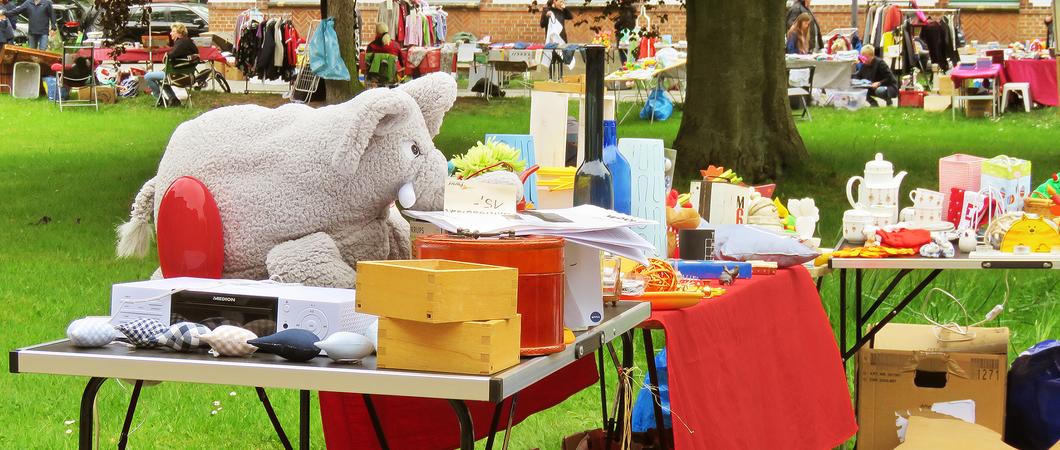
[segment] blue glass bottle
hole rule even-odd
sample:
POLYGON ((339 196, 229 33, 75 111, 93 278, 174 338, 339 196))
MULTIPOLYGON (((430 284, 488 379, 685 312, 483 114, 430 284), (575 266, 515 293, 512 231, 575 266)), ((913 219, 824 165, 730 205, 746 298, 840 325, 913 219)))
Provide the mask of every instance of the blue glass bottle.
POLYGON ((590 204, 607 209, 613 209, 614 205, 612 176, 603 160, 603 149, 604 47, 597 45, 585 46, 586 72, 586 85, 585 158, 575 175, 573 206, 590 204))
POLYGON ((604 151, 603 159, 612 176, 612 189, 614 201, 614 210, 624 214, 631 214, 631 169, 628 161, 619 151, 617 139, 617 123, 612 120, 606 120, 604 124, 604 151))

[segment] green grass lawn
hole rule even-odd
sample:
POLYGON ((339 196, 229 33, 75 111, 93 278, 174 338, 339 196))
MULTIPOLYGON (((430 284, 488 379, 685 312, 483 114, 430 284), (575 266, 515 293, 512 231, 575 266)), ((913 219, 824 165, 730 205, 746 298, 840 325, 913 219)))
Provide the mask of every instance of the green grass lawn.
MULTIPOLYGON (((102 108, 99 113, 87 111, 60 112, 46 101, 15 101, 4 95, 0 99, 0 123, 7 124, 0 150, 0 306, 0 349, 8 350, 64 337, 66 324, 82 316, 107 314, 111 283, 148 278, 157 264, 155 259, 119 261, 113 257, 114 227, 126 219, 130 202, 144 180, 152 176, 172 129, 202 110, 151 108, 146 98, 102 108)), ((847 207, 843 187, 875 152, 882 152, 901 170, 910 171, 902 188, 936 187, 937 158, 957 152, 985 155, 1006 154, 1034 161, 1036 182, 1057 170, 1056 146, 1060 139, 1060 120, 1053 111, 1009 115, 999 122, 957 119, 902 109, 850 112, 816 109, 814 122, 799 122, 811 156, 804 166, 786 173, 777 192, 783 197, 814 197, 822 208, 821 235, 828 244, 837 238, 841 214, 847 207)), ((143 390, 131 440, 132 448, 280 448, 252 388, 165 383, 143 390)), ((76 418, 85 379, 8 373, 6 357, 0 369, 0 448, 72 448, 76 446, 76 418)), ((1057 278, 1053 273, 1012 273, 1007 311, 995 324, 1012 328, 1011 356, 1035 342, 1060 335, 1057 278)), ((464 151, 487 133, 527 133, 529 116, 526 99, 501 99, 486 105, 476 100, 462 100, 448 116, 436 144, 449 154, 464 151)), ((592 387, 559 406, 528 419, 513 432, 513 448, 557 449, 563 436, 599 425, 599 392, 592 387)), ((1004 297, 1003 273, 944 273, 936 284, 961 298, 972 315, 979 318, 1004 297)), ((100 444, 114 447, 132 386, 109 382, 98 395, 100 444)), ((620 127, 620 137, 660 137, 670 143, 676 134, 679 115, 667 122, 650 125, 632 118, 620 127)), ((296 425, 297 393, 277 390, 270 394, 281 419, 292 434, 296 425)), ((953 305, 941 304, 941 298, 925 311, 938 320, 963 320, 953 305)), ((836 325, 837 280, 827 281, 822 298, 836 325)), ((919 301, 897 320, 923 323, 919 301)), ((876 293, 887 280, 871 273, 866 279, 867 291, 876 293)), ((314 420, 314 448, 324 448, 319 420, 314 420)), ((198 106, 227 101, 211 94, 196 98, 198 106)), ((908 280, 898 291, 911 289, 908 280)))

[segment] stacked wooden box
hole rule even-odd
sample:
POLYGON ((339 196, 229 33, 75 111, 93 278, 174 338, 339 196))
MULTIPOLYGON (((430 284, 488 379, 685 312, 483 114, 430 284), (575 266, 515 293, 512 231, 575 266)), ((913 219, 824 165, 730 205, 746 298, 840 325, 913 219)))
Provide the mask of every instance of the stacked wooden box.
POLYGON ((520 349, 520 317, 517 313, 518 270, 510 268, 441 260, 359 262, 357 266, 357 312, 379 316, 377 367, 382 368, 483 375, 489 375, 518 364, 520 349))

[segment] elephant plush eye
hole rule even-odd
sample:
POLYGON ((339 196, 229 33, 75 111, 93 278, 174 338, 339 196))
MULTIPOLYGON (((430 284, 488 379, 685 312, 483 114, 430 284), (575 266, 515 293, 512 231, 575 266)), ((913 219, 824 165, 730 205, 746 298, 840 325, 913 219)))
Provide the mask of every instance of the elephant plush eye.
POLYGON ((421 151, 420 147, 416 144, 412 144, 411 149, 412 152, 414 156, 420 156, 422 152, 421 151))

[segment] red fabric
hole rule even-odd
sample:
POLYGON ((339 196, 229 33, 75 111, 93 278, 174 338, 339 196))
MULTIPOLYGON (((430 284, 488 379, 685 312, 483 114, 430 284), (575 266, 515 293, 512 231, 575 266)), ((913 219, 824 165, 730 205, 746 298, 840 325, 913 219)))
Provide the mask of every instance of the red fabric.
POLYGON ((900 8, 896 6, 888 6, 889 9, 885 12, 883 32, 892 32, 902 23, 903 15, 900 8))
POLYGON ((656 38, 642 38, 639 44, 638 59, 642 59, 655 56, 656 51, 655 44, 657 40, 656 38))
POLYGON ((1052 59, 1044 59, 1042 60, 1008 60, 1005 64, 1004 74, 1006 82, 1025 82, 1030 84, 1031 94, 1033 101, 1046 106, 1060 106, 1060 99, 1057 88, 1057 70, 1056 61, 1052 59))
POLYGON ((878 230, 877 234, 880 238, 883 246, 895 248, 918 249, 928 243, 933 242, 929 231, 921 229, 902 229, 892 232, 878 230))
MULTIPOLYGON (((156 63, 162 63, 164 57, 170 48, 164 47, 155 49, 152 56, 146 48, 129 48, 115 59, 122 63, 132 63, 147 62, 149 59, 156 63)), ((214 47, 199 47, 199 53, 201 61, 212 61, 225 62, 225 59, 219 50, 214 47)), ((97 63, 102 61, 115 60, 112 54, 113 49, 107 48, 96 48, 92 50, 93 54, 93 58, 97 63)), ((79 51, 78 56, 89 56, 88 49, 79 51)))
POLYGON ((686 309, 654 312, 651 318, 666 329, 668 376, 676 449, 823 449, 836 447, 854 434, 857 429, 846 378, 836 341, 813 282, 806 270, 802 266, 777 271, 775 275, 738 280, 725 295, 686 309))
POLYGON ((959 89, 962 81, 972 79, 991 79, 1002 75, 1002 66, 999 64, 992 64, 989 69, 966 69, 956 68, 951 71, 950 76, 956 87, 959 89))
MULTIPOLYGON (((455 415, 447 400, 386 396, 371 396, 390 448, 426 450, 459 448, 459 426, 455 415)), ((327 449, 332 450, 367 450, 380 448, 361 395, 320 392, 320 400, 322 421, 327 449)), ((572 395, 595 383, 598 379, 594 355, 590 355, 522 391, 519 396, 514 423, 519 423, 531 414, 547 409, 562 402, 572 395)), ((477 440, 486 437, 495 405, 487 402, 468 402, 477 440)), ((500 423, 507 424, 510 400, 505 400, 500 423)))
POLYGON ((288 22, 285 26, 285 49, 288 60, 292 66, 297 65, 298 57, 297 51, 298 47, 303 41, 293 24, 288 22))

